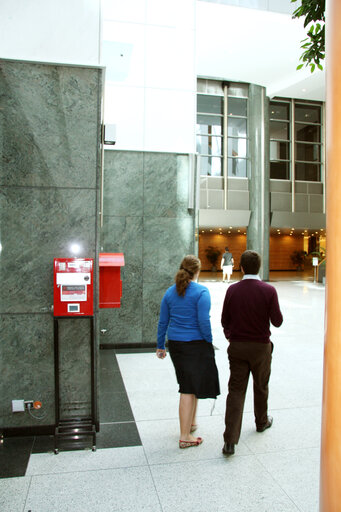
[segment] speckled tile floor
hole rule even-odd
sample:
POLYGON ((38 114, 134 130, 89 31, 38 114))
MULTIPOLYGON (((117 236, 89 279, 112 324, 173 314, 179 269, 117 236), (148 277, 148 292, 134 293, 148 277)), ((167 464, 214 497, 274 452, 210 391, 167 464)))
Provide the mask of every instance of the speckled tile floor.
MULTIPOLYGON (((221 306, 227 285, 213 279, 206 281, 212 297, 212 324, 222 393, 218 398, 212 412, 213 400, 201 401, 198 410, 199 435, 204 438, 204 442, 198 449, 178 450, 178 395, 174 372, 169 357, 162 361, 157 359, 153 353, 121 353, 116 356, 128 399, 122 410, 128 421, 119 423, 129 442, 111 446, 109 432, 107 442, 94 453, 89 450, 60 452, 57 457, 50 451, 43 453, 30 453, 23 475, 0 479, 0 512, 102 512, 127 511, 174 512, 178 511, 195 512, 318 512, 320 425, 322 383, 324 312, 324 287, 310 279, 289 281, 272 275, 272 284, 276 287, 285 321, 280 329, 272 328, 274 348, 269 402, 270 412, 274 419, 273 427, 261 434, 255 432, 253 415, 252 390, 250 385, 246 398, 241 439, 232 458, 224 458, 221 453, 225 402, 229 370, 226 352, 227 344, 220 327, 221 306), (138 428, 136 433, 129 430, 133 426, 138 428), (133 418, 129 416, 131 407, 133 418)), ((116 355, 105 350, 107 360, 116 355)))

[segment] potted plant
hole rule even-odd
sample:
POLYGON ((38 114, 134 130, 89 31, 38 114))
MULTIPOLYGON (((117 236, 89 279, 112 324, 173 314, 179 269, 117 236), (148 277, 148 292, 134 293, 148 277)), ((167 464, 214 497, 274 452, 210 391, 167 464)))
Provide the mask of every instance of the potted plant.
POLYGON ((306 251, 302 250, 298 251, 295 251, 291 254, 290 258, 294 265, 296 265, 296 270, 298 271, 302 271, 304 267, 304 263, 307 255, 306 251))
POLYGON ((221 253, 221 251, 216 247, 212 246, 208 246, 205 250, 206 256, 209 261, 212 265, 212 267, 211 269, 213 272, 218 270, 217 269, 216 264, 219 256, 221 253))

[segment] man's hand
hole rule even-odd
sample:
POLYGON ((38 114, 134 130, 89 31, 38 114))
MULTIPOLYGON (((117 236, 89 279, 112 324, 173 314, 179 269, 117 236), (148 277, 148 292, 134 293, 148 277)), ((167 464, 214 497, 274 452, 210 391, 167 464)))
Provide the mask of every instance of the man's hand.
POLYGON ((156 356, 161 359, 164 359, 165 358, 167 354, 166 355, 166 350, 164 349, 157 349, 156 352, 156 356))

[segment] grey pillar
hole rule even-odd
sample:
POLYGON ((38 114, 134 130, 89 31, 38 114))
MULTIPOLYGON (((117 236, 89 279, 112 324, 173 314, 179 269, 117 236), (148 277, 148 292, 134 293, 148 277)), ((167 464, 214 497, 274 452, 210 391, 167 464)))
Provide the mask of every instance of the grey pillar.
POLYGON ((265 88, 251 84, 249 90, 249 132, 250 136, 249 145, 250 162, 249 171, 249 197, 251 214, 247 234, 247 249, 256 251, 261 255, 262 261, 262 265, 260 275, 263 280, 269 280, 269 243, 270 221, 270 192, 269 169, 269 125, 268 108, 269 104, 268 99, 265 94, 265 88))

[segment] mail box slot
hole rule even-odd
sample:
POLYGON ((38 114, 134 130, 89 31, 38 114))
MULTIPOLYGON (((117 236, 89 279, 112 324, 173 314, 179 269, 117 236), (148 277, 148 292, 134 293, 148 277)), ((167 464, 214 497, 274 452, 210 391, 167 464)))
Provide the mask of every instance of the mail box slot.
POLYGON ((93 259, 89 258, 54 258, 54 316, 93 316, 93 259))
POLYGON ((120 272, 122 267, 125 265, 123 253, 99 253, 99 308, 118 308, 121 306, 122 288, 122 284, 120 272))

